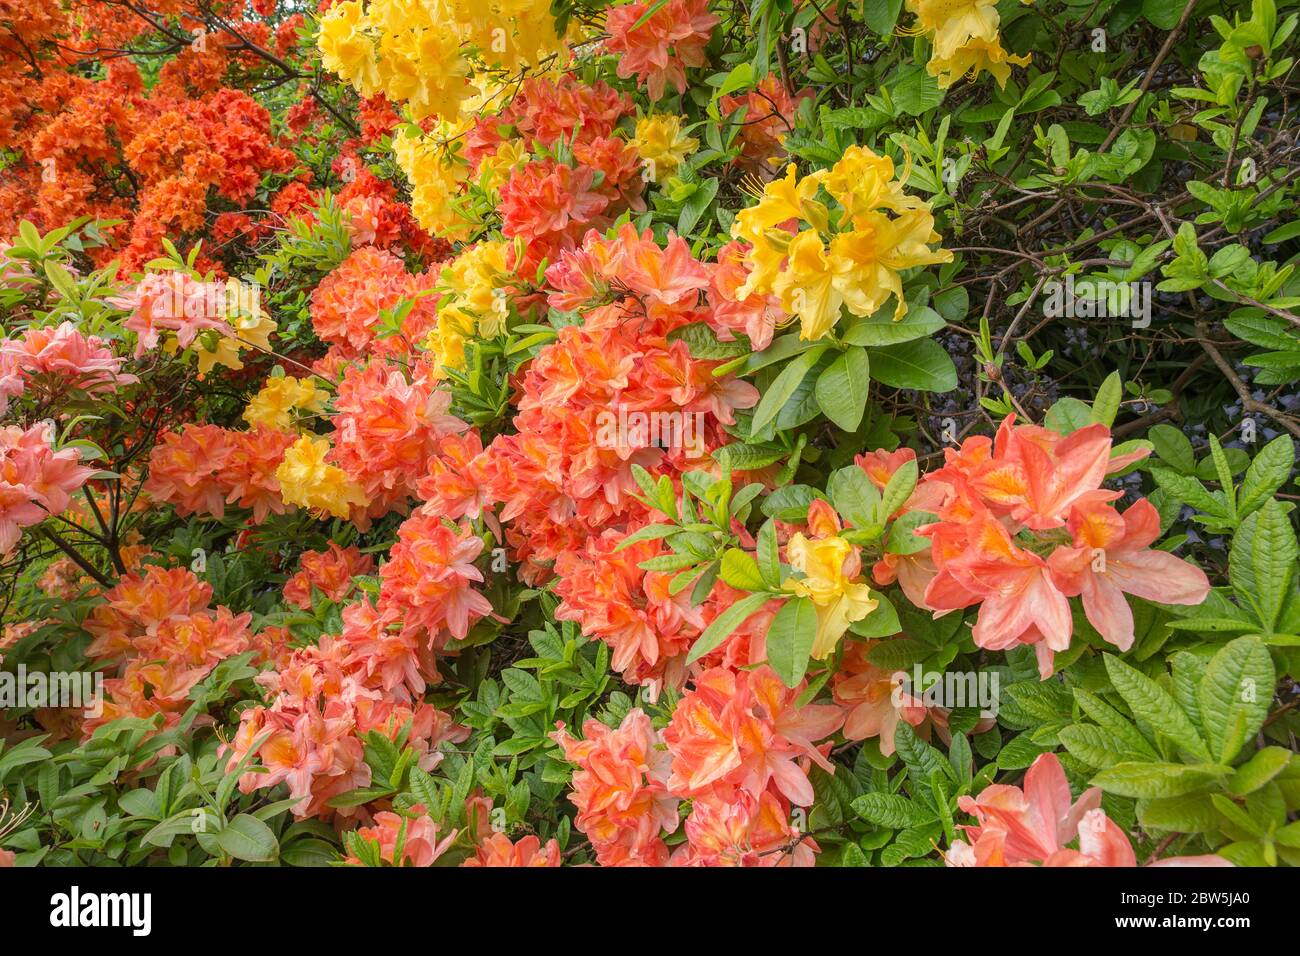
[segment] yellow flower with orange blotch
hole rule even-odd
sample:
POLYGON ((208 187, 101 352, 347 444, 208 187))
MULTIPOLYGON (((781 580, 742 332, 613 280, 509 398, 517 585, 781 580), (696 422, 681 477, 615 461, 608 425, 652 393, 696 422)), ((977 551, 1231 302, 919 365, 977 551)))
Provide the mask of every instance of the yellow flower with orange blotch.
POLYGON ((810 539, 796 532, 787 543, 787 557, 792 568, 804 574, 802 578, 789 577, 783 584, 783 589, 811 600, 816 609, 817 627, 811 657, 821 661, 830 655, 852 623, 863 619, 877 608, 878 603, 867 583, 851 580, 861 570, 856 547, 838 535, 810 539))
POLYGON ((658 183, 673 175, 687 156, 698 148, 699 140, 684 135, 681 129, 682 117, 671 115, 651 115, 637 121, 634 138, 629 142, 645 166, 646 176, 650 181, 658 183))
POLYGON ((288 449, 275 474, 284 502, 316 511, 326 512, 338 518, 348 518, 353 505, 365 507, 368 501, 362 489, 341 469, 324 461, 330 449, 328 440, 302 436, 288 449))
POLYGON ((981 72, 990 72, 1002 89, 1009 77, 1011 65, 1027 65, 1032 59, 1028 56, 1015 56, 1003 49, 999 32, 1000 18, 995 0, 906 0, 906 9, 917 16, 911 32, 929 36, 933 46, 931 58, 927 65, 927 72, 936 78, 939 88, 946 89, 966 75, 975 80, 981 72))
POLYGON ((831 256, 841 277, 838 288, 850 312, 863 317, 873 315, 892 294, 896 301, 894 321, 901 320, 907 311, 900 275, 901 270, 923 265, 943 263, 952 261, 952 252, 943 249, 931 250, 927 244, 939 240, 929 208, 911 210, 894 219, 875 211, 861 217, 856 229, 836 236, 831 245, 831 256))
POLYGON ((245 409, 242 418, 251 426, 264 425, 277 431, 288 431, 294 426, 295 412, 312 414, 321 412, 330 394, 316 385, 314 378, 300 379, 288 376, 270 378, 245 409))
POLYGON ((990 41, 982 38, 972 38, 953 51, 951 56, 943 58, 934 55, 927 65, 927 71, 937 78, 940 89, 945 89, 967 74, 973 79, 982 71, 992 74, 1001 89, 1010 77, 1010 65, 1026 65, 1031 62, 1031 57, 1012 55, 1002 48, 999 38, 990 41))

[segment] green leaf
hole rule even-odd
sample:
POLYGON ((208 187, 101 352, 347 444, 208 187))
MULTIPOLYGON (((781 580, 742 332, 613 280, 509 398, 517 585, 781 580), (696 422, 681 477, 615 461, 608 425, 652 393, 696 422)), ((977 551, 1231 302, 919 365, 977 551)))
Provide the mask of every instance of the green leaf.
POLYGON ((769 588, 778 588, 781 583, 780 559, 774 519, 769 518, 760 528, 756 538, 757 563, 764 582, 769 588))
POLYGON ((296 840, 283 849, 280 856, 281 861, 287 865, 299 867, 326 867, 339 858, 339 852, 332 844, 320 839, 308 838, 296 840))
POLYGON ((1147 436, 1151 442, 1159 459, 1179 472, 1190 475, 1195 472, 1196 464, 1193 449, 1190 441, 1181 430, 1170 425, 1161 423, 1152 427, 1147 436))
POLYGON ((1131 722, 1099 697, 1077 686, 1073 691, 1076 700, 1087 715, 1116 739, 1120 748, 1117 756, 1154 759, 1156 755, 1155 750, 1131 722))
POLYGON ((778 489, 764 500, 760 509, 765 516, 787 522, 804 522, 807 518, 808 508, 812 501, 819 498, 825 500, 826 496, 819 490, 806 485, 789 485, 778 489))
POLYGON ((879 509, 879 521, 884 522, 904 505, 915 489, 918 479, 918 465, 914 458, 903 463, 890 478, 881 494, 879 509))
POLYGON ((715 331, 705 322, 695 322, 668 332, 668 341, 684 340, 687 345, 692 357, 706 360, 729 359, 750 354, 751 346, 747 339, 739 338, 725 342, 719 340, 715 331))
POLYGON ((860 320, 846 329, 841 340, 850 345, 879 347, 895 345, 930 336, 944 328, 946 324, 942 316, 928 307, 913 308, 899 321, 892 320, 893 306, 888 304, 870 318, 860 320))
POLYGON ((871 349, 871 374, 874 380, 890 387, 937 392, 946 392, 957 388, 957 374, 952 358, 938 343, 930 339, 921 339, 897 345, 871 349))
POLYGON ((1108 732, 1094 725, 1081 723, 1067 726, 1060 729, 1058 735, 1070 754, 1092 767, 1103 769, 1109 767, 1117 761, 1118 747, 1116 741, 1108 732))
POLYGON ((1141 7, 1143 16, 1154 25, 1163 31, 1170 31, 1176 26, 1186 5, 1185 0, 1142 0, 1141 7))
POLYGON ((1146 800, 1139 803, 1137 809, 1137 819, 1144 828, 1189 833, 1200 833, 1215 830, 1218 826, 1217 814, 1208 794, 1187 794, 1179 796, 1146 800))
POLYGON ((1277 492, 1290 476, 1295 464, 1295 455, 1293 439, 1289 435, 1283 434, 1262 448, 1246 471, 1241 487, 1239 511, 1244 515, 1254 511, 1277 492))
MULTIPOLYGON (((890 672, 909 669, 915 664, 924 660, 932 654, 934 650, 932 646, 922 641, 905 637, 900 637, 896 639, 881 641, 872 646, 868 653, 868 660, 879 669, 890 672)), ((893 631, 888 631, 887 636, 899 633, 897 626, 893 631)), ((860 625, 875 615, 869 615, 863 622, 855 622, 860 625)), ((914 693, 919 693, 919 689, 914 689, 914 693)))
POLYGON ((936 819, 936 813, 930 808, 914 802, 899 794, 872 792, 856 797, 851 803, 853 810, 862 818, 875 825, 892 829, 902 829, 931 822, 936 819))
POLYGON ((1232 641, 1219 650, 1211 660, 1198 690, 1198 698, 1203 726, 1213 754, 1223 763, 1229 763, 1245 744, 1258 730, 1266 718, 1274 687, 1274 671, 1269 652, 1256 637, 1242 637, 1232 641))
POLYGON ((720 576, 728 585, 739 590, 750 591, 762 591, 767 588, 755 558, 746 552, 734 547, 729 549, 724 553, 721 563, 720 576))
POLYGON ((935 78, 929 75, 924 66, 917 64, 907 64, 894 72, 886 82, 887 88, 899 110, 911 116, 918 116, 940 105, 944 98, 944 91, 938 87, 935 78))
POLYGON ((1208 514, 1227 518, 1227 511, 1222 501, 1216 496, 1210 493, 1197 479, 1157 464, 1151 464, 1150 472, 1157 485, 1179 501, 1208 514))
POLYGON ((1090 424, 1092 410, 1090 406, 1076 398, 1067 396, 1054 403, 1048 410, 1044 418, 1044 425, 1061 435, 1068 435, 1090 424))
POLYGON ((930 797, 930 791, 925 785, 935 771, 939 771, 953 782, 957 783, 957 775, 943 754, 934 747, 918 738, 911 725, 905 721, 899 721, 895 733, 895 745, 897 753, 907 767, 915 796, 930 797))
POLYGON ((766 644, 769 665, 788 687, 797 687, 805 674, 817 632, 817 608, 810 599, 805 597, 796 597, 786 601, 777 613, 768 630, 766 644))
POLYGON ((1098 391, 1097 396, 1093 403, 1090 418, 1091 423, 1098 423, 1110 427, 1113 423, 1119 408, 1123 389, 1122 380, 1118 372, 1112 372, 1103 382, 1098 391))
POLYGON ((1110 793, 1121 796, 1145 799, 1174 797, 1206 788, 1213 783, 1217 776, 1215 767, 1154 762, 1123 762, 1114 765, 1093 777, 1091 783, 1110 793))
POLYGON ((268 862, 276 859, 279 849, 278 841, 274 833, 266 824, 249 814, 239 814, 215 835, 216 842, 224 852, 237 859, 252 862, 268 862))
POLYGON ((639 529, 621 540, 614 550, 615 553, 642 541, 662 539, 681 530, 679 526, 672 524, 650 524, 639 529))
POLYGON ((875 33, 882 37, 891 37, 902 7, 902 0, 864 0, 861 8, 863 20, 875 33))
POLYGON ((880 492, 862 469, 855 464, 836 470, 831 476, 827 488, 832 503, 838 513, 855 528, 864 529, 873 526, 876 522, 877 508, 881 500, 880 492))
POLYGON ((1280 502, 1270 497, 1262 507, 1248 516, 1240 525, 1232 541, 1229 556, 1229 576, 1233 589, 1242 601, 1253 609, 1267 633, 1273 633, 1285 602, 1292 591, 1298 556, 1297 540, 1288 516, 1280 502))
POLYGON ((852 432, 858 428, 865 410, 869 379, 869 362, 866 350, 859 347, 852 347, 842 353, 819 375, 815 387, 815 396, 822 411, 832 422, 845 431, 852 432))
POLYGON ((1292 752, 1280 746, 1269 746, 1261 749, 1254 754, 1249 761, 1237 768, 1229 779, 1228 788, 1235 794, 1243 796, 1260 789, 1285 769, 1292 757, 1292 752))
MULTIPOLYGON (((876 609, 863 618, 849 625, 850 631, 856 635, 867 638, 888 637, 899 633, 902 629, 896 609, 886 596, 872 589, 870 596, 878 602, 876 609)), ((927 653, 934 651, 927 644, 927 653)), ((878 645, 873 651, 877 650, 886 645, 878 645)))
POLYGON ((823 345, 809 349, 799 354, 784 367, 769 387, 756 408, 751 426, 751 434, 757 434, 773 421, 784 405, 796 392, 807 373, 823 354, 827 347, 823 345))
POLYGON ((1265 836, 1265 830, 1245 811, 1239 807, 1229 798, 1221 794, 1211 794, 1211 801, 1215 808, 1230 825, 1255 837, 1261 837, 1265 836))
POLYGON ((1164 688, 1114 655, 1106 654, 1103 659, 1112 684, 1137 718, 1144 722, 1156 732, 1162 734, 1202 761, 1209 761, 1210 755, 1203 740, 1188 717, 1164 688))
POLYGON ((722 644, 740 625, 763 606, 771 597, 766 594, 752 594, 729 606, 715 618, 696 641, 687 657, 687 664, 692 663, 722 644))

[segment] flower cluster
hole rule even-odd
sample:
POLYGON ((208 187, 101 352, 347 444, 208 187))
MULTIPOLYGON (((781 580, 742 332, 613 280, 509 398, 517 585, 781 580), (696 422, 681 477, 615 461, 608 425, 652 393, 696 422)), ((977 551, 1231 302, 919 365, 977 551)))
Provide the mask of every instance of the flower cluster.
POLYGON ((54 449, 52 426, 42 423, 25 429, 15 426, 0 427, 0 555, 7 557, 18 543, 23 528, 39 524, 48 517, 60 514, 69 507, 71 494, 86 483, 96 470, 80 464, 81 454, 77 448, 54 449))
POLYGON ((193 349, 200 374, 206 374, 218 365, 238 370, 244 367, 239 352, 249 348, 264 352, 270 351, 269 337, 276 327, 275 322, 262 311, 255 289, 232 279, 224 282, 202 281, 182 271, 148 272, 140 281, 113 301, 130 315, 121 325, 136 335, 135 357, 140 357, 162 345, 168 351, 193 349))
POLYGON ((71 388, 91 395, 109 392, 138 381, 136 376, 121 371, 123 361, 100 337, 82 334, 69 320, 56 326, 27 328, 21 336, 0 342, 0 413, 4 412, 10 399, 32 390, 38 392, 40 401, 53 401, 60 398, 71 388))
POLYGON ((483 581, 482 572, 472 564, 482 551, 483 540, 466 527, 451 528, 439 518, 421 510, 406 520, 398 530, 398 539, 380 573, 382 579, 380 607, 402 621, 403 633, 421 636, 431 647, 440 648, 450 639, 464 640, 472 623, 492 612, 491 604, 471 584, 483 581))
POLYGON ((749 244, 746 260, 752 271, 739 291, 740 298, 775 294, 785 311, 800 318, 802 338, 815 341, 827 335, 840 319, 842 306, 855 316, 870 317, 893 295, 895 321, 907 313, 899 271, 915 266, 952 261, 948 250, 930 250, 929 244, 939 241, 929 204, 903 191, 903 181, 895 179, 893 161, 864 147, 850 147, 833 167, 800 178, 791 163, 784 176, 766 185, 757 204, 738 213, 731 235, 749 244), (839 205, 836 216, 817 196, 822 187, 839 205), (789 228, 790 222, 807 223, 807 228, 789 228))
POLYGON ((606 528, 647 514, 633 499, 632 464, 675 475, 695 466, 720 442, 721 426, 734 421, 733 409, 755 405, 757 393, 749 383, 711 374, 719 363, 693 359, 683 341, 669 341, 669 332, 703 318, 697 302, 707 274, 679 237, 663 248, 628 225, 611 240, 591 232, 580 248, 565 254, 547 270, 547 279, 555 290, 548 299, 555 308, 585 312, 585 325, 561 328, 557 341, 540 352, 523 377, 514 434, 499 436, 486 451, 486 491, 492 499, 503 504, 499 518, 512 523, 508 535, 520 561, 536 566, 525 572, 535 578, 546 575, 544 565, 606 528), (670 413, 682 427, 673 439, 653 447, 644 428, 619 429, 618 408, 629 414, 670 413))
MULTIPOLYGON (((1132 867, 1138 865, 1128 835, 1100 809, 1101 788, 1091 787, 1072 803, 1070 787, 1057 756, 1049 753, 1039 756, 1026 774, 1024 788, 995 784, 986 787, 976 799, 965 795, 957 800, 961 809, 976 816, 979 824, 962 826, 970 842, 955 840, 945 857, 948 866, 972 867, 1027 866, 1064 867, 1132 867), (1066 846, 1077 839, 1078 849, 1066 846)), ((1169 857, 1152 864, 1156 866, 1228 866, 1232 864, 1217 855, 1189 857, 1169 857)))
POLYGON ((143 488, 155 501, 174 505, 179 515, 200 514, 223 518, 227 503, 251 510, 254 523, 262 523, 270 514, 285 514, 287 503, 298 504, 284 496, 279 470, 295 440, 294 434, 261 426, 240 432, 209 425, 186 425, 178 432, 167 432, 150 452, 149 474, 143 488))
MULTIPOLYGON (((934 46, 926 70, 936 78, 941 89, 946 89, 965 76, 973 80, 984 70, 993 75, 1000 88, 1005 86, 1013 65, 1023 66, 1031 63, 1031 57, 1010 54, 1002 47, 999 32, 1000 19, 995 0, 960 0, 956 3, 946 0, 906 0, 906 9, 917 17, 913 31, 927 36, 934 46)), ((1020 0, 1027 4, 1033 0, 1020 0)))
POLYGON ((665 3, 642 1, 611 8, 606 17, 606 49, 618 57, 617 74, 623 78, 634 76, 645 86, 652 102, 661 99, 669 83, 681 94, 686 91, 685 67, 699 67, 705 63, 704 51, 719 18, 708 10, 708 0, 669 0, 665 3))
POLYGON ((337 349, 339 355, 349 359, 358 357, 375 346, 385 313, 391 314, 403 301, 412 300, 413 304, 401 324, 402 334, 393 336, 382 347, 410 351, 435 321, 435 312, 428 297, 433 277, 408 274, 402 259, 392 253, 372 246, 361 246, 319 283, 312 295, 310 308, 313 327, 320 338, 337 349))
POLYGON ((285 602, 306 609, 311 609, 313 590, 318 590, 328 599, 336 603, 342 603, 354 589, 356 577, 374 573, 374 562, 370 556, 362 554, 355 546, 342 547, 332 540, 326 551, 304 551, 299 559, 300 570, 287 581, 282 589, 285 602))
POLYGON ((822 741, 844 722, 841 708, 831 705, 797 706, 796 699, 804 687, 788 688, 765 666, 752 671, 717 667, 703 672, 677 706, 667 729, 657 733, 642 710, 631 710, 616 731, 597 721, 586 722, 583 741, 573 740, 561 726, 554 736, 568 760, 578 766, 570 798, 579 810, 576 824, 591 841, 601 865, 751 866, 811 865, 818 846, 791 822, 791 806, 808 807, 814 800, 806 769, 813 763, 831 770, 822 741), (679 803, 689 798, 691 811, 685 822, 686 843, 670 855, 663 838, 679 828, 679 803))
MULTIPOLYGON (((259 676, 258 681, 272 698, 269 706, 259 705, 243 711, 238 732, 225 752, 232 771, 252 752, 267 772, 247 772, 239 778, 239 788, 246 793, 287 783, 296 817, 331 817, 335 812, 329 800, 371 782, 371 769, 364 759, 365 737, 374 731, 392 740, 400 739, 417 753, 416 765, 428 772, 443 758, 437 747, 443 742, 464 740, 467 732, 421 698, 428 680, 437 679, 433 662, 417 643, 404 637, 393 614, 380 611, 365 601, 343 609, 343 630, 337 637, 323 636, 318 644, 296 649, 284 664, 259 676)), ((337 811, 350 816, 355 807, 337 811)))
POLYGON ((408 498, 415 496, 417 482, 426 475, 441 439, 465 428, 465 423, 449 413, 450 393, 437 387, 431 376, 417 371, 412 381, 401 367, 376 359, 363 368, 353 365, 345 371, 334 404, 332 447, 329 457, 359 489, 368 504, 360 523, 395 510, 405 511, 408 498))
POLYGON ((332 6, 322 19, 318 42, 324 66, 344 79, 366 98, 382 92, 390 101, 404 104, 415 121, 431 116, 458 118, 467 95, 468 80, 474 70, 500 70, 511 74, 523 66, 534 66, 547 55, 563 51, 549 4, 535 0, 516 0, 489 8, 464 1, 446 3, 345 0, 332 6))
POLYGON ((211 610, 212 588, 187 569, 148 567, 141 573, 128 574, 104 595, 104 603, 97 605, 83 626, 94 637, 86 655, 116 669, 116 676, 105 681, 106 698, 101 713, 85 720, 84 733, 89 734, 97 727, 121 717, 163 717, 162 730, 177 725, 190 704, 189 693, 220 661, 252 650, 249 628, 251 613, 234 614, 223 605, 211 610))
POLYGON ((1102 489, 1103 478, 1146 456, 1147 449, 1113 456, 1110 430, 1097 423, 1064 436, 1036 425, 1015 425, 1014 416, 1007 416, 994 439, 974 435, 956 449, 945 449, 945 466, 926 475, 922 486, 933 498, 937 521, 917 529, 931 540, 930 567, 918 569, 927 579, 921 605, 939 613, 980 605, 972 636, 979 647, 1002 650, 1021 644, 1034 646, 1044 678, 1053 673, 1053 654, 1069 648, 1073 625, 1068 598, 1081 596, 1085 614, 1105 639, 1123 651, 1133 646, 1134 622, 1124 592, 1168 604, 1197 604, 1205 599, 1210 587, 1204 572, 1174 555, 1149 548, 1160 532, 1159 518, 1152 504, 1141 499, 1122 514, 1111 504, 1122 493, 1102 489))

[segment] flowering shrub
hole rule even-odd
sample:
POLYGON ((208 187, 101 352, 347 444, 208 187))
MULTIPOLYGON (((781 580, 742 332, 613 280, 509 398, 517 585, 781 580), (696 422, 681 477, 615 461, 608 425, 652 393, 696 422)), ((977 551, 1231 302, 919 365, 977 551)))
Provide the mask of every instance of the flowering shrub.
POLYGON ((789 3, 329 0, 320 4, 0 3, 0 625, 0 866, 278 863, 295 866, 1271 866, 1300 864, 1300 656, 1295 440, 1300 437, 1300 226, 1290 73, 1297 15, 1268 1, 1114 3, 789 3))

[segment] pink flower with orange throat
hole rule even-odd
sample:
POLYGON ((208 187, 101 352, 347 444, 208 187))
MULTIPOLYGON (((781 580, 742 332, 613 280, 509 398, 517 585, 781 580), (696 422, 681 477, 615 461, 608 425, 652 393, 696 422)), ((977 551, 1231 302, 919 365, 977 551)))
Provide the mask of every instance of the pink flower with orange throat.
POLYGON ((667 790, 670 756, 663 748, 662 739, 652 727, 648 716, 638 708, 630 710, 616 730, 590 719, 583 726, 584 739, 577 740, 566 734, 562 722, 551 736, 562 748, 566 759, 580 768, 573 776, 570 800, 579 810, 575 825, 589 837, 601 865, 665 865, 669 854, 660 834, 676 832, 678 824, 678 798, 667 790))
POLYGON ((728 802, 712 794, 694 800, 691 813, 684 824, 689 843, 673 855, 671 862, 673 866, 809 867, 815 865, 815 856, 820 847, 792 824, 789 804, 780 796, 767 789, 757 796, 739 789, 728 802))
POLYGON ((671 790, 688 797, 717 792, 726 800, 737 787, 758 795, 770 785, 797 806, 811 806, 815 796, 804 767, 811 761, 831 773, 834 769, 817 743, 835 732, 843 724, 844 712, 834 705, 795 704, 804 686, 788 689, 768 666, 749 671, 732 672, 717 667, 696 677, 694 688, 681 699, 663 736, 672 757, 671 790))
POLYGON ((45 381, 51 394, 72 386, 90 394, 101 394, 138 381, 136 376, 121 372, 122 361, 101 338, 82 334, 71 321, 65 321, 56 327, 29 328, 19 337, 0 341, 0 413, 4 412, 8 398, 20 394, 35 380, 45 381))
MULTIPOLYGON (((949 866, 1072 866, 1133 867, 1137 862, 1128 835, 1100 810, 1101 788, 1089 788, 1073 803, 1069 784, 1057 756, 1051 753, 1040 755, 1026 774, 1023 788, 998 784, 987 785, 976 797, 962 796, 957 800, 961 810, 977 817, 977 825, 961 825, 971 843, 955 840, 945 856, 949 866), (1078 850, 1066 847, 1077 838, 1078 850)), ((1168 858, 1153 865, 1170 866, 1231 866, 1223 857, 1210 856, 1168 858)))
POLYGON ((18 542, 23 528, 38 524, 48 517, 61 514, 70 506, 72 493, 81 487, 96 470, 80 465, 80 453, 75 447, 54 451, 52 427, 39 423, 26 429, 16 426, 0 427, 0 555, 7 556, 18 542))
POLYGON ((702 66, 705 61, 704 50, 720 18, 708 11, 708 0, 670 0, 666 3, 652 4, 651 0, 611 8, 606 15, 606 48, 618 57, 617 74, 624 79, 635 75, 645 85, 651 101, 662 99, 666 85, 671 83, 679 94, 686 90, 685 67, 702 66))
POLYGON ((553 838, 543 846, 537 836, 530 834, 513 843, 504 833, 492 833, 480 842, 476 854, 462 863, 462 867, 525 868, 549 868, 562 866, 562 854, 558 842, 553 838))
POLYGON ((300 558, 300 571, 285 583, 283 591, 285 601, 304 609, 311 609, 313 587, 334 603, 340 603, 353 589, 355 577, 372 574, 374 570, 374 560, 368 555, 363 555, 356 546, 342 547, 331 540, 326 551, 304 551, 300 558))
MULTIPOLYGON (((356 832, 356 838, 377 844, 380 859, 385 863, 394 866, 431 867, 442 856, 455 840, 458 831, 454 830, 440 837, 439 827, 427 814, 426 808, 421 804, 415 804, 405 816, 388 810, 376 813, 374 826, 360 827, 356 832)), ((361 861, 354 855, 349 855, 344 862, 350 865, 361 865, 361 861)))
POLYGON ((431 647, 441 647, 451 638, 464 639, 472 623, 492 612, 492 604, 472 585, 483 582, 483 574, 472 564, 483 549, 483 540, 468 527, 458 529, 450 528, 435 516, 417 513, 406 520, 398 530, 398 542, 390 549, 389 560, 381 569, 380 610, 399 612, 403 628, 424 634, 431 647))
POLYGON ((1210 585, 1205 572, 1174 555, 1149 547, 1160 534, 1160 515, 1146 499, 1140 499, 1122 514, 1106 503, 1091 501, 1074 506, 1067 524, 1075 547, 1060 547, 1047 558, 1054 577, 1070 595, 1080 594, 1087 619, 1104 638, 1122 651, 1130 649, 1135 639, 1133 614, 1124 593, 1163 604, 1198 605, 1209 595, 1210 585))

